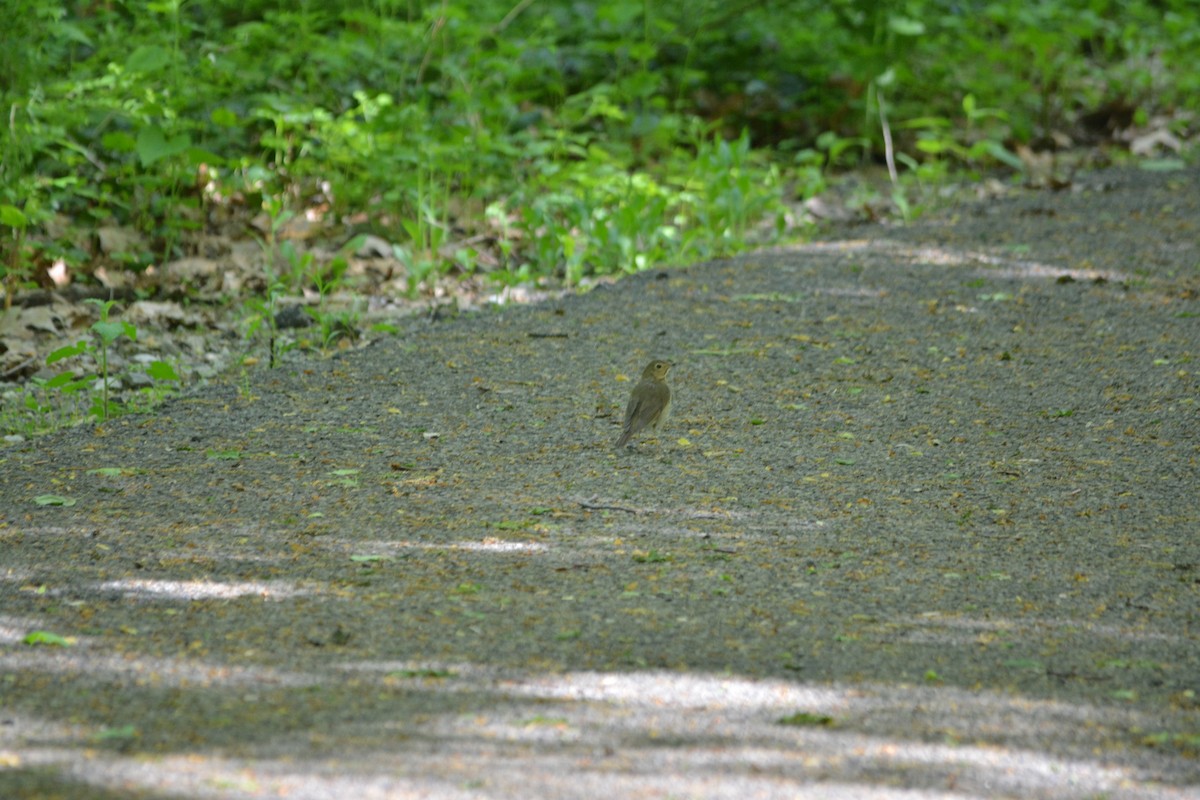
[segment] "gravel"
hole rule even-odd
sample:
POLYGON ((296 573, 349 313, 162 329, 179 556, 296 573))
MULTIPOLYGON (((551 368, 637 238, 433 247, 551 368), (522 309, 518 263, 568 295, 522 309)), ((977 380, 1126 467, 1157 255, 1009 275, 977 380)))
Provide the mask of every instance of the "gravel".
POLYGON ((1119 169, 1083 176, 1072 193, 1014 193, 902 228, 843 228, 814 243, 638 277, 536 306, 495 308, 446 320, 408 318, 397 336, 326 360, 298 361, 194 390, 154 412, 13 445, 0 453, 0 797, 585 798, 598 797, 1195 798, 1200 777, 1200 414, 1196 360, 1200 353, 1200 175, 1119 169), (650 357, 671 360, 672 419, 659 439, 624 454, 613 449, 631 382, 650 357), (68 647, 23 644, 35 629, 73 638, 68 647), (50 493, 72 505, 38 505, 50 493))

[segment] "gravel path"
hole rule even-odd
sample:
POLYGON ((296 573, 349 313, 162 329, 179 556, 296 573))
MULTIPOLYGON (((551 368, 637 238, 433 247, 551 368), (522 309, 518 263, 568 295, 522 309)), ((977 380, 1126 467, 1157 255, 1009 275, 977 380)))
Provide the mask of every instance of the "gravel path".
POLYGON ((1081 177, 1074 192, 1014 194, 899 230, 858 227, 813 244, 634 278, 541 306, 492 310, 443 322, 411 321, 401 336, 328 361, 307 362, 194 392, 149 415, 71 431, 0 452, 0 797, 393 798, 1200 798, 1200 174, 1115 170, 1081 177), (672 360, 673 417, 659 440, 619 454, 613 448, 631 384, 650 357, 672 360), (72 637, 68 646, 24 644, 31 630, 72 637), (38 506, 46 493, 69 498, 71 506, 38 506))

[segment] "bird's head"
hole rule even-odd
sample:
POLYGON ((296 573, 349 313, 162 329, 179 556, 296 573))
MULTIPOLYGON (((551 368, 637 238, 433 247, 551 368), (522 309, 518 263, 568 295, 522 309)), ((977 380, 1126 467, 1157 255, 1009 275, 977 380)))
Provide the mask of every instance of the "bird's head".
POLYGON ((649 363, 645 368, 642 374, 642 379, 664 380, 667 374, 673 365, 665 360, 656 360, 649 363))

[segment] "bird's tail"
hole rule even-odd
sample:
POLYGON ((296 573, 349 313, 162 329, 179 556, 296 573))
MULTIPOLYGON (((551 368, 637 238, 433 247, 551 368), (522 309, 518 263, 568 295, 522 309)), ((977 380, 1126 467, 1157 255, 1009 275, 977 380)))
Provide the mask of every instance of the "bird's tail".
POLYGON ((615 446, 618 449, 626 446, 632 434, 631 426, 626 426, 623 430, 615 446))

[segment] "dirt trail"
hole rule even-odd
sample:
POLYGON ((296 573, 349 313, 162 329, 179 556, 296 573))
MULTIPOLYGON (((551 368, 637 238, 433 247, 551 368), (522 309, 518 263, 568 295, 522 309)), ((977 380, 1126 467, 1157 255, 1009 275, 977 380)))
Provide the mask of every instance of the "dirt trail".
POLYGON ((632 279, 550 304, 412 324, 401 336, 340 358, 259 373, 173 401, 156 414, 68 432, 0 452, 0 797, 711 798, 1167 798, 1200 797, 1200 302, 1200 174, 1114 170, 1081 177, 1074 192, 1014 194, 899 230, 855 228, 814 244, 632 279), (651 356, 672 360, 673 417, 661 439, 624 454, 612 449, 631 382, 651 356), (30 630, 73 637, 68 647, 24 645, 30 630), (51 492, 72 499, 71 507, 39 507, 34 498, 51 492))

